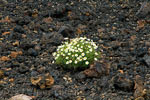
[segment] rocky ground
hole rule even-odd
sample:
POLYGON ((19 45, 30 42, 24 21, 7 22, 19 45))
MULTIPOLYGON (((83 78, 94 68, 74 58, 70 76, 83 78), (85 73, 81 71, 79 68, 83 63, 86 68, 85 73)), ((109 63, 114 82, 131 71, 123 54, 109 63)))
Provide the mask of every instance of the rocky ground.
POLYGON ((0 3, 0 100, 6 100, 18 94, 24 94, 30 96, 35 100, 150 100, 150 31, 149 33, 150 25, 150 3, 143 0, 1 0, 0 3), (60 66, 52 63, 53 59, 52 53, 56 50, 57 46, 61 44, 64 38, 72 38, 79 37, 81 36, 85 36, 95 41, 99 47, 99 49, 102 53, 100 62, 96 62, 88 69, 75 71, 65 70, 60 66))

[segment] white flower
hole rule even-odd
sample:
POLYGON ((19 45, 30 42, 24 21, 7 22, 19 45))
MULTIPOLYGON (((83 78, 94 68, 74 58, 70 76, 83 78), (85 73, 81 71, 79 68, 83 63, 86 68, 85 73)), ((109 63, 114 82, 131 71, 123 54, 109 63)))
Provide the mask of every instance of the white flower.
POLYGON ((68 49, 63 50, 65 51, 66 54, 68 51, 68 49))
POLYGON ((63 48, 65 46, 63 45, 59 46, 58 45, 58 49, 63 48))
POLYGON ((77 63, 76 59, 74 63, 77 64, 78 62, 77 63))
POLYGON ((92 52, 93 51, 92 48, 88 51, 92 52))
POLYGON ((95 46, 97 45, 93 42, 91 42, 91 45, 95 46))
POLYGON ((58 47, 56 51, 59 51, 60 49, 58 47))
POLYGON ((56 52, 55 53, 54 51, 53 56, 56 56, 56 52))
POLYGON ((82 59, 79 57, 77 57, 77 60, 82 59))
POLYGON ((84 63, 87 65, 90 63, 87 61, 84 63))
POLYGON ((78 41, 74 41, 73 44, 74 45, 76 45, 78 41))
POLYGON ((94 49, 97 49, 98 47, 99 46, 94 46, 94 49))
POLYGON ((78 39, 83 39, 85 37, 81 37, 78 39))
POLYGON ((63 51, 63 49, 59 50, 62 51, 63 51))
POLYGON ((63 52, 59 53, 63 56, 65 56, 65 54, 63 52))
POLYGON ((77 50, 75 50, 75 52, 80 52, 77 50))
POLYGON ((81 52, 83 52, 83 50, 79 48, 77 49, 81 52))
POLYGON ((89 51, 85 52, 88 53, 89 53, 89 51))
POLYGON ((67 59, 69 59, 68 55, 66 58, 67 59))
POLYGON ((86 41, 84 42, 87 44, 90 42, 86 41))
POLYGON ((98 55, 97 51, 96 53, 95 51, 95 55, 98 55))
POLYGON ((96 61, 99 59, 95 58, 93 59, 96 61))
POLYGON ((79 56, 77 55, 79 54, 75 54, 75 57, 79 56))
POLYGON ((69 63, 72 63, 72 60, 69 60, 69 63))
POLYGON ((91 48, 91 46, 88 46, 88 48, 91 48))
POLYGON ((70 38, 64 38, 64 40, 68 40, 70 38))
POLYGON ((89 41, 90 41, 90 39, 86 39, 89 41))
POLYGON ((74 52, 74 49, 70 48, 72 49, 68 50, 74 52))
POLYGON ((85 41, 83 40, 82 38, 81 42, 85 41))
POLYGON ((83 46, 80 47, 83 48, 83 46))
POLYGON ((69 49, 73 49, 73 46, 70 46, 69 49))
POLYGON ((68 55, 71 55, 71 53, 68 53, 68 55))
POLYGON ((82 61, 81 57, 79 60, 80 61, 82 61))
POLYGON ((60 55, 61 54, 57 54, 56 57, 59 57, 60 55))
POLYGON ((77 49, 77 47, 74 47, 74 49, 77 49))
POLYGON ((85 37, 80 37, 81 40, 85 40, 87 38, 85 37))
POLYGON ((87 57, 84 57, 83 60, 87 60, 87 57))
POLYGON ((69 61, 67 61, 66 64, 69 64, 69 61))
POLYGON ((55 63, 54 59, 52 62, 53 63, 55 63))
POLYGON ((78 62, 79 61, 82 61, 81 57, 77 57, 78 62))
POLYGON ((85 54, 83 53, 80 55, 85 56, 85 54))
POLYGON ((70 43, 66 42, 65 41, 65 45, 68 45, 70 43))

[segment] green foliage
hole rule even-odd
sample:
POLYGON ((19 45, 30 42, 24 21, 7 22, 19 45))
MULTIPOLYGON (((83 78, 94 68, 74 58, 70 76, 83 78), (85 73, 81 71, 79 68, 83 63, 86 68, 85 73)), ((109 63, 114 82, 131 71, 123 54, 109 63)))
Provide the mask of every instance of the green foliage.
POLYGON ((85 38, 81 37, 80 38, 76 38, 66 42, 60 46, 58 46, 57 51, 53 53, 53 55, 55 59, 55 63, 58 64, 62 65, 67 68, 73 69, 80 68, 78 67, 82 68, 85 67, 83 68, 89 67, 87 66, 97 60, 100 56, 100 52, 98 52, 96 51, 98 47, 93 41, 84 37, 85 38))

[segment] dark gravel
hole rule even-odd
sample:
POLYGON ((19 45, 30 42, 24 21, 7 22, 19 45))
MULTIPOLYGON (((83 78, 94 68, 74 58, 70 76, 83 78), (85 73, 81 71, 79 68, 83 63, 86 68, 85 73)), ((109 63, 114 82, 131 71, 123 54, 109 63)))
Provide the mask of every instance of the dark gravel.
POLYGON ((150 100, 150 36, 149 32, 150 26, 150 13, 149 8, 150 3, 143 0, 1 0, 0 3, 0 100, 6 100, 11 97, 18 94, 24 94, 35 97, 34 100, 135 100, 150 100), (56 50, 57 46, 61 44, 64 40, 64 38, 74 38, 81 36, 85 36, 93 40, 98 44, 99 48, 102 52, 102 59, 92 67, 96 66, 95 68, 87 69, 86 71, 82 70, 74 71, 66 70, 59 66, 52 63, 53 59, 52 53, 56 50), (34 77, 34 81, 39 82, 36 87, 31 81, 31 77, 34 77), (54 84, 50 81, 51 75, 54 79, 54 84), (106 62, 111 67, 109 68, 105 67, 106 62), (98 75, 96 77, 95 70, 98 75))

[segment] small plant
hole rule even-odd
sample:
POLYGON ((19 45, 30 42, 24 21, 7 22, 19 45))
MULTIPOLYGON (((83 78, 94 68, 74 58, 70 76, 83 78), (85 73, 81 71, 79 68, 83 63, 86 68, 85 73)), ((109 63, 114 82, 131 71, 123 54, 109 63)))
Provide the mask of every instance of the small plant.
POLYGON ((89 67, 87 66, 95 61, 97 61, 100 56, 100 52, 97 52, 97 50, 98 46, 91 40, 86 38, 87 37, 79 37, 81 38, 76 38, 66 42, 63 42, 65 43, 59 46, 58 47, 56 51, 56 52, 53 53, 53 55, 55 59, 55 63, 58 64, 62 65, 67 68, 74 69, 76 69, 80 67, 80 68, 84 68, 89 67))

